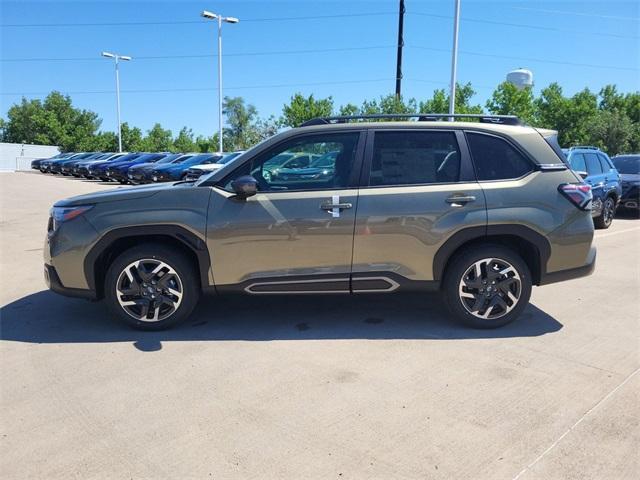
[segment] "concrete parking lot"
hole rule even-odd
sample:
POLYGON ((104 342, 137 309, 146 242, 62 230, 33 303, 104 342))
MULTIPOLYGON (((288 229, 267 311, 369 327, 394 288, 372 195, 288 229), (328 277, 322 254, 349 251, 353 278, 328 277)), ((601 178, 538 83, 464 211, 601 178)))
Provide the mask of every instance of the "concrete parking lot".
POLYGON ((598 266, 592 277, 534 289, 531 305, 517 322, 495 331, 475 331, 449 323, 435 296, 410 295, 285 298, 211 297, 202 302, 188 323, 168 332, 139 333, 113 321, 102 304, 56 296, 45 289, 42 272, 42 250, 49 208, 56 199, 117 186, 32 173, 0 173, 1 206, 0 278, 1 330, 0 476, 9 479, 36 478, 224 478, 483 479, 636 478, 640 475, 639 346, 640 294, 640 221, 629 216, 616 219, 609 230, 597 232, 598 266))

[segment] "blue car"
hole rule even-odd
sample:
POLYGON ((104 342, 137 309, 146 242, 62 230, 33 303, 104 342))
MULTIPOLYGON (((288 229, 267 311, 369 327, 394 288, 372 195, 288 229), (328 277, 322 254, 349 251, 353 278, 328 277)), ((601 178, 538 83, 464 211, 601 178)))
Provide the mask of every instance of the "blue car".
POLYGON ((183 180, 189 167, 196 165, 215 163, 224 157, 222 155, 211 153, 205 153, 196 155, 182 161, 178 160, 166 165, 161 165, 151 171, 150 175, 153 182, 166 182, 183 180))
POLYGON ((135 158, 124 161, 120 160, 109 164, 106 169, 106 176, 112 181, 116 181, 122 184, 128 184, 128 178, 127 173, 130 167, 140 164, 147 163, 154 163, 171 154, 167 152, 163 153, 145 153, 135 158))
POLYGON ((70 157, 60 159, 48 160, 41 162, 41 170, 50 173, 57 174, 61 173, 62 163, 71 160, 75 160, 86 159, 96 154, 93 152, 83 152, 74 155, 70 157))
POLYGON ((52 160, 66 159, 70 157, 75 154, 72 152, 68 152, 66 153, 60 153, 54 156, 46 158, 42 158, 36 159, 31 162, 31 168, 36 170, 40 170, 40 164, 45 161, 49 160, 54 161, 52 160))
POLYGON ((144 163, 135 165, 129 168, 127 175, 130 183, 133 184, 142 184, 151 182, 151 171, 161 165, 165 165, 171 163, 184 161, 197 154, 191 153, 186 154, 175 154, 169 155, 153 163, 144 163))
POLYGON ((130 153, 119 158, 113 162, 107 161, 100 161, 89 165, 88 175, 93 178, 98 178, 104 181, 111 181, 107 175, 107 168, 115 164, 122 162, 126 162, 134 159, 146 153, 142 152, 136 152, 134 153, 130 153))
POLYGON ((592 210, 592 215, 595 227, 601 229, 609 228, 612 222, 622 194, 620 176, 613 163, 609 157, 597 147, 589 146, 577 146, 567 149, 563 149, 570 167, 591 186, 593 195, 592 210))

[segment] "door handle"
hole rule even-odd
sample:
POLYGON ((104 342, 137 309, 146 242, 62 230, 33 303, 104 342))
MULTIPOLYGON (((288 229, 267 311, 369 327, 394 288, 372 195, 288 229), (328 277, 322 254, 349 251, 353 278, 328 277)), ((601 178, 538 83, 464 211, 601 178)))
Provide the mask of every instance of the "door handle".
POLYGON ((467 203, 472 202, 476 200, 476 196, 466 195, 453 195, 453 196, 446 198, 445 202, 450 204, 454 206, 461 206, 467 203))
POLYGON ((340 212, 345 209, 349 209, 353 207, 351 203, 341 203, 339 195, 333 195, 330 203, 322 203, 320 206, 321 209, 329 212, 333 218, 340 218, 340 212))
POLYGON ((340 210, 344 209, 348 209, 352 208, 352 204, 350 203, 339 203, 335 204, 322 204, 320 208, 323 210, 325 210, 329 211, 335 209, 340 209, 340 210))

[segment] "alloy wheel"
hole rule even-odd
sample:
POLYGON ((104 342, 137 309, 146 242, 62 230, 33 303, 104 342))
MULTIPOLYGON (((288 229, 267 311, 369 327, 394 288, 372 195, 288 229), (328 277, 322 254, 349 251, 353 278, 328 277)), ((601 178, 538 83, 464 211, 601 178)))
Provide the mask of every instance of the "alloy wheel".
POLYGON ((131 263, 124 268, 119 275, 116 284, 116 297, 123 310, 130 316, 139 321, 146 322, 158 322, 166 319, 176 312, 182 302, 183 294, 183 284, 178 274, 171 266, 164 262, 156 259, 142 259, 131 263))
POLYGON ((522 291, 521 279, 515 268, 507 261, 496 258, 485 258, 474 263, 465 271, 459 283, 459 297, 462 304, 468 312, 476 317, 487 320, 497 319, 507 314, 518 304, 522 291))
POLYGON ((614 210, 614 202, 612 198, 607 198, 605 201, 603 210, 604 222, 606 225, 610 224, 612 220, 615 213, 614 210))

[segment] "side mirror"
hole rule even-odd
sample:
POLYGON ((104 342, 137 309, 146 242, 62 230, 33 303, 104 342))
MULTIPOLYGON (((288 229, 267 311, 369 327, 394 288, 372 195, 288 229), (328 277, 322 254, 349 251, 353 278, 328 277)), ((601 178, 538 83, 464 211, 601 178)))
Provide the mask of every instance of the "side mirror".
POLYGON ((579 175, 582 179, 584 179, 589 176, 588 172, 584 171, 576 171, 575 173, 579 175))
POLYGON ((245 199, 252 196, 256 194, 258 189, 258 182, 254 177, 250 175, 246 175, 238 178, 231 183, 231 186, 233 190, 240 199, 245 199))

